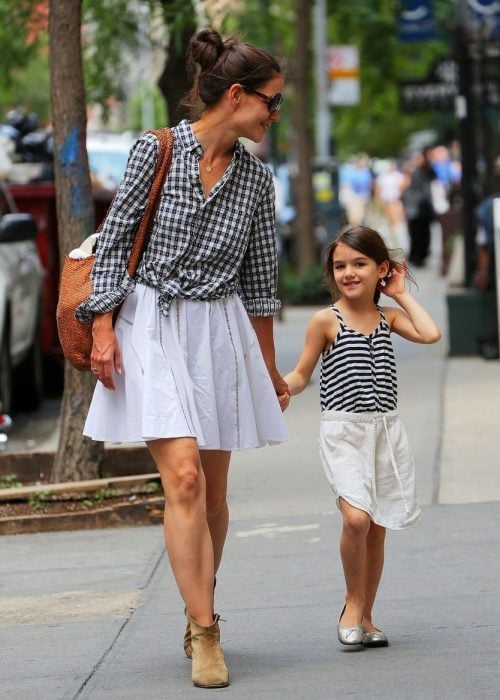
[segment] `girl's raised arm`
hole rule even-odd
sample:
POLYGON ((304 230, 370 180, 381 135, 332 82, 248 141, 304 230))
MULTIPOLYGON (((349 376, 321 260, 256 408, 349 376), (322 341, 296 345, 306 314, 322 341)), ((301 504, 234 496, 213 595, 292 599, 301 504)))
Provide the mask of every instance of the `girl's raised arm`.
POLYGON ((322 351, 325 349, 329 339, 328 326, 332 324, 332 321, 337 322, 335 317, 330 310, 322 310, 314 314, 307 327, 304 345, 296 367, 289 373, 284 378, 288 386, 291 395, 295 395, 303 391, 309 383, 312 374, 315 368, 322 351))
POLYGON ((414 342, 428 344, 440 341, 441 333, 437 325, 430 315, 411 295, 404 287, 405 268, 399 270, 393 269, 391 275, 387 280, 385 286, 381 286, 381 291, 398 303, 401 309, 386 307, 384 310, 391 326, 391 330, 406 339, 414 342))

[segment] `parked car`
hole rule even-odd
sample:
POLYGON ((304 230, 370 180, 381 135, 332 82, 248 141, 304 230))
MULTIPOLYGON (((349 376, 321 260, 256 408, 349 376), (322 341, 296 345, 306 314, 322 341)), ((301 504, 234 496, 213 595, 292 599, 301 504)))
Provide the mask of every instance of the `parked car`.
POLYGON ((9 193, 0 185, 0 413, 9 413, 12 409, 25 410, 36 410, 42 399, 43 387, 40 325, 41 321, 44 271, 39 257, 36 241, 37 229, 33 218, 28 214, 19 213, 9 193))
POLYGON ((86 145, 92 182, 95 187, 114 192, 120 183, 124 175, 130 150, 136 140, 129 131, 122 134, 88 132, 86 145))

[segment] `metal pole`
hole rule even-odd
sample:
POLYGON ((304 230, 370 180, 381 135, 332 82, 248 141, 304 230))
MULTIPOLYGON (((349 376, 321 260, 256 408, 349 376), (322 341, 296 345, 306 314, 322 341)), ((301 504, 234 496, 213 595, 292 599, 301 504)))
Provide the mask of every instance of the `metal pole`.
POLYGON ((456 28, 455 47, 455 54, 459 69, 459 79, 460 103, 464 108, 459 115, 459 135, 461 147, 462 167, 462 177, 461 186, 463 205, 462 216, 465 250, 465 286, 470 286, 473 277, 475 265, 475 224, 474 209, 478 201, 477 192, 477 138, 476 125, 477 119, 476 98, 474 92, 475 84, 475 61, 468 48, 468 34, 466 4, 462 1, 460 7, 461 12, 459 17, 460 21, 456 28))
POLYGON ((494 245, 495 267, 495 282, 496 290, 497 312, 497 325, 498 337, 500 340, 500 198, 495 198, 493 201, 493 214, 494 236, 493 247, 494 245))
POLYGON ((326 29, 327 23, 326 0, 316 0, 314 5, 313 24, 315 59, 316 101, 316 131, 315 135, 316 145, 316 158, 321 161, 328 161, 330 156, 331 120, 331 116, 328 98, 328 79, 326 62, 327 58, 327 46, 326 29))

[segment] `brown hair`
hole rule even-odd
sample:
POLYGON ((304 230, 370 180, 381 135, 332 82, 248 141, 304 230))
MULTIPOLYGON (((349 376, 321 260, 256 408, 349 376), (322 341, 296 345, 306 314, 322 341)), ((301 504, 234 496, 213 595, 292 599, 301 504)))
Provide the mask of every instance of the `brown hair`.
MULTIPOLYGON (((404 265, 393 258, 402 256, 402 251, 398 249, 388 249, 382 236, 375 230, 363 225, 350 225, 342 228, 336 239, 331 242, 324 251, 323 266, 323 278, 335 301, 341 296, 335 282, 333 266, 333 256, 338 245, 342 243, 358 251, 374 261, 379 265, 388 260, 389 265, 389 274, 393 269, 400 270, 404 265)), ((374 303, 378 303, 381 291, 377 285, 374 295, 374 303)), ((407 269, 406 276, 413 283, 413 277, 407 269)))
POLYGON ((191 109, 191 117, 196 117, 203 110, 216 104, 225 90, 237 82, 250 90, 257 89, 282 71, 278 61, 267 51, 245 43, 234 37, 223 40, 220 34, 213 29, 207 28, 196 33, 191 39, 187 54, 187 62, 188 72, 193 82, 193 86, 182 102, 191 109))

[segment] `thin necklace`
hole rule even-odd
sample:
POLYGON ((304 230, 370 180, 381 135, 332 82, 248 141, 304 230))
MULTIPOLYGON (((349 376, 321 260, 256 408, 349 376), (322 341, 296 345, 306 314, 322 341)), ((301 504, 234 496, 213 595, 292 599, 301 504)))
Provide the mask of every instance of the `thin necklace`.
POLYGON ((207 173, 212 173, 213 170, 224 161, 227 156, 227 151, 220 160, 210 165, 206 165, 202 162, 204 157, 203 155, 201 159, 200 158, 200 162, 202 166, 207 173))

